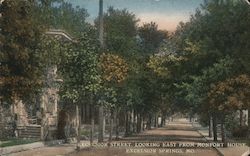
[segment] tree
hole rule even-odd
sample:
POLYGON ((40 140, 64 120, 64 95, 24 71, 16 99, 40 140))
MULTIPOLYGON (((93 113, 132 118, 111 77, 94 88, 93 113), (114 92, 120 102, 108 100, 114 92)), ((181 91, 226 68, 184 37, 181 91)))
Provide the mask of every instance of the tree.
POLYGON ((101 96, 102 97, 100 103, 103 106, 110 110, 110 136, 109 140, 111 141, 112 140, 113 120, 115 117, 113 116, 116 110, 114 109, 118 109, 117 99, 117 95, 116 91, 118 86, 119 86, 126 80, 128 73, 128 66, 126 62, 122 58, 117 55, 111 54, 107 54, 103 53, 100 57, 100 68, 102 72, 103 89, 104 91, 101 96))
POLYGON ((62 73, 62 75, 64 78, 64 84, 63 89, 64 97, 70 98, 75 103, 79 102, 81 98, 81 94, 85 91, 96 92, 98 89, 100 81, 100 77, 98 73, 98 61, 96 53, 98 49, 96 46, 97 41, 94 39, 88 38, 85 33, 84 37, 80 39, 78 43, 73 43, 69 46, 67 51, 65 51, 65 57, 63 63, 60 68, 62 73))
POLYGON ((78 6, 74 7, 69 3, 67 3, 62 0, 37 0, 35 9, 36 23, 42 25, 44 30, 48 31, 50 29, 59 29, 65 32, 72 38, 74 43, 67 43, 62 40, 58 41, 58 36, 52 39, 52 38, 46 36, 42 38, 41 48, 45 53, 45 57, 47 61, 47 66, 58 66, 58 76, 62 78, 64 81, 60 87, 60 93, 62 97, 60 101, 60 108, 64 111, 70 111, 66 108, 75 107, 76 109, 76 118, 79 119, 78 130, 78 137, 80 133, 81 121, 80 114, 82 109, 78 109, 82 106, 82 102, 89 102, 91 106, 91 110, 94 111, 94 103, 95 105, 94 97, 99 87, 98 66, 97 68, 98 61, 96 53, 99 51, 97 38, 97 32, 95 28, 85 21, 88 16, 87 10, 78 6))
MULTIPOLYGON (((98 24, 99 37, 100 47, 101 53, 103 52, 105 48, 104 41, 104 24, 103 7, 103 0, 99 0, 99 22, 98 20, 99 26, 98 24)), ((103 142, 104 135, 105 129, 105 124, 104 109, 102 103, 99 107, 99 127, 98 142, 103 142)))
POLYGON ((250 86, 249 80, 249 76, 247 75, 239 75, 238 77, 232 78, 227 79, 212 86, 210 91, 209 92, 208 96, 210 100, 209 101, 211 108, 211 110, 215 110, 220 111, 225 113, 241 109, 247 109, 249 105, 249 100, 248 96, 250 92, 249 88, 250 86))
MULTIPOLYGON (((98 58, 97 54, 98 50, 97 43, 98 43, 96 39, 90 37, 86 34, 82 34, 83 38, 79 39, 77 43, 72 43, 68 45, 67 49, 64 53, 64 60, 63 60, 59 70, 60 70, 64 81, 63 85, 61 87, 61 93, 62 97, 65 102, 70 101, 66 104, 71 104, 76 106, 76 114, 79 119, 78 132, 78 144, 80 140, 81 121, 79 108, 80 107, 84 99, 85 101, 87 96, 92 109, 91 115, 92 114, 91 120, 93 121, 94 100, 93 102, 94 96, 98 91, 100 87, 100 78, 98 66, 98 58)), ((91 133, 93 132, 91 129, 91 133)), ((79 149, 79 143, 78 146, 79 149)), ((91 141, 92 144, 92 140, 91 141)))
MULTIPOLYGON (((103 71, 108 73, 112 71, 112 77, 110 77, 111 81, 109 80, 104 82, 105 86, 108 86, 108 88, 112 88, 118 93, 123 92, 126 87, 125 86, 127 79, 127 75, 130 75, 132 70, 131 67, 131 62, 133 62, 138 48, 137 43, 136 37, 137 33, 137 24, 138 20, 137 20, 135 15, 125 9, 121 10, 110 7, 104 15, 104 38, 103 42, 105 43, 104 49, 101 54, 102 56, 103 52, 112 57, 106 57, 111 59, 109 62, 114 63, 114 67, 108 66, 110 71, 103 71), (119 57, 125 64, 124 69, 119 67, 123 67, 115 62, 117 59, 119 63, 119 57), (122 75, 115 75, 120 73, 125 74, 124 80, 122 75), (129 72, 125 71, 129 69, 129 72), (112 81, 115 84, 111 84, 112 81)), ((117 100, 116 107, 114 114, 120 115, 118 114, 126 110, 124 106, 126 103, 124 95, 128 93, 124 93, 123 95, 119 94, 117 96, 118 102, 117 100), (119 106, 123 104, 122 108, 119 106)), ((100 19, 101 16, 98 17, 100 18, 96 20, 96 26, 100 27, 101 24, 100 19)), ((115 126, 117 130, 118 126, 115 126)))
POLYGON ((165 41, 164 40, 168 39, 168 32, 166 31, 158 30, 158 25, 154 22, 150 22, 152 23, 144 23, 143 26, 139 27, 138 30, 138 34, 141 40, 141 47, 143 52, 147 54, 148 53, 153 54, 151 53, 156 53, 161 44, 165 41))
POLYGON ((104 82, 112 84, 116 83, 120 83, 126 79, 128 72, 128 66, 126 62, 120 57, 118 55, 108 54, 103 53, 100 57, 100 64, 102 71, 102 77, 104 81, 104 82))
POLYGON ((219 82, 215 85, 212 86, 211 89, 208 94, 209 102, 209 109, 220 114, 220 116, 222 123, 222 140, 226 145, 226 140, 224 127, 225 117, 231 113, 238 110, 247 109, 249 110, 250 105, 250 101, 248 97, 250 96, 250 80, 248 75, 239 75, 239 76, 232 78, 227 79, 224 81, 219 82))
POLYGON ((185 58, 172 53, 167 45, 163 46, 165 47, 160 47, 160 49, 161 53, 155 55, 150 57, 150 59, 147 65, 150 69, 151 73, 155 73, 155 76, 151 78, 154 79, 156 82, 152 84, 155 88, 154 87, 156 93, 155 93, 157 97, 154 106, 160 110, 157 111, 161 111, 162 116, 163 120, 167 114, 166 113, 172 114, 171 113, 171 112, 176 111, 180 111, 185 112, 185 110, 190 107, 188 107, 180 102, 180 101, 177 102, 178 99, 174 97, 177 97, 181 95, 175 95, 177 94, 177 90, 175 84, 178 77, 178 69, 181 64, 181 62, 185 60, 185 58))
POLYGON ((0 41, 1 45, 0 64, 1 75, 0 79, 1 85, 1 93, 3 94, 3 98, 9 100, 26 100, 33 95, 37 94, 43 85, 43 74, 44 70, 42 52, 38 50, 38 45, 42 31, 39 26, 34 21, 33 11, 34 5, 33 1, 20 0, 20 1, 9 0, 5 0, 1 5, 0 13, 2 14, 0 21, 1 28, 0 41))
MULTIPOLYGON (((229 57, 225 57, 227 58, 221 59, 217 64, 216 62, 213 66, 203 70, 202 74, 199 76, 191 76, 191 82, 183 82, 180 84, 176 84, 176 87, 180 89, 180 93, 181 91, 188 108, 192 108, 191 111, 194 112, 200 112, 201 114, 205 112, 207 113, 208 112, 207 120, 210 121, 209 117, 210 119, 212 116, 215 123, 218 117, 218 113, 214 112, 210 109, 209 108, 208 101, 208 97, 207 95, 211 88, 211 85, 216 82, 225 80, 226 78, 230 77, 236 73, 233 69, 235 64, 233 59, 229 57)), ((217 139, 216 133, 217 134, 216 126, 212 126, 214 127, 214 136, 215 142, 217 139)), ((201 117, 205 117, 204 115, 201 117)))
MULTIPOLYGON (((109 7, 107 11, 104 15, 104 35, 105 47, 108 51, 113 52, 116 54, 120 54, 120 55, 125 57, 132 56, 135 51, 134 52, 137 42, 136 44, 136 39, 137 25, 138 19, 136 19, 136 16, 125 9, 121 10, 117 9, 112 8, 114 7, 109 7)), ((98 21, 96 21, 96 25, 100 25, 98 21)))
POLYGON ((206 1, 201 8, 197 10, 195 14, 191 16, 190 21, 184 24, 180 24, 175 34, 174 40, 177 48, 176 52, 181 55, 191 54, 185 49, 190 43, 200 48, 196 51, 196 55, 189 55, 193 60, 192 64, 185 64, 192 66, 190 73, 193 71, 193 75, 200 73, 202 69, 212 65, 220 59, 228 55, 235 59, 239 62, 238 66, 243 66, 240 68, 242 72, 249 72, 249 69, 244 60, 249 58, 249 55, 246 51, 248 48, 249 43, 245 43, 245 37, 250 35, 247 27, 249 19, 247 15, 249 12, 249 7, 242 1, 237 1, 231 0, 227 1, 219 0, 214 0, 210 1, 206 1))
POLYGON ((179 97, 192 108, 194 108, 193 112, 200 112, 195 108, 201 108, 205 111, 209 110, 207 97, 207 93, 211 90, 211 84, 219 82, 237 75, 250 73, 246 62, 242 60, 249 59, 249 54, 246 52, 248 48, 249 43, 245 43, 245 35, 249 35, 249 32, 246 26, 248 22, 249 17, 245 17, 249 13, 249 9, 243 1, 233 1, 213 0, 211 1, 205 1, 201 8, 197 10, 195 14, 191 17, 189 22, 180 24, 172 39, 175 49, 177 55, 185 57, 185 60, 181 63, 180 70, 176 73, 182 73, 182 76, 178 76, 177 86, 179 89, 179 97), (178 86, 180 84, 182 84, 182 88, 178 86))

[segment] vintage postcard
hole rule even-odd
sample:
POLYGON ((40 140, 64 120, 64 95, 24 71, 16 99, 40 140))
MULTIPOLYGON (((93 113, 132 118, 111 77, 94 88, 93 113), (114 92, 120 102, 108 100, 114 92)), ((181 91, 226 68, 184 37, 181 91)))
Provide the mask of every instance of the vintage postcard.
POLYGON ((250 45, 250 0, 244 0, 0 0, 0 156, 57 156, 61 155, 74 156, 171 156, 250 156, 250 45))

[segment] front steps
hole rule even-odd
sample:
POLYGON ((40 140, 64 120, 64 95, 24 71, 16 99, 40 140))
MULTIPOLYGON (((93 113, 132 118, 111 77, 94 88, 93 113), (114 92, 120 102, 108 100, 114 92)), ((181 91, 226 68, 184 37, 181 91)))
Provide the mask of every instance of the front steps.
POLYGON ((25 138, 40 139, 41 137, 41 126, 39 125, 27 125, 29 126, 22 127, 18 127, 18 137, 21 138, 25 138))

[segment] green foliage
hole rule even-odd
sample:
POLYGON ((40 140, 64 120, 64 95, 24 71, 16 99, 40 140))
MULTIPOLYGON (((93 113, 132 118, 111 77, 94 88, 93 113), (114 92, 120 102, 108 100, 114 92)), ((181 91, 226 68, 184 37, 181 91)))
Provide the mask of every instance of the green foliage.
POLYGON ((176 56, 172 54, 168 54, 170 55, 166 55, 160 56, 162 55, 156 56, 151 56, 149 61, 147 65, 151 69, 157 74, 160 76, 162 76, 168 78, 172 76, 173 76, 174 72, 173 68, 179 65, 180 63, 184 58, 182 57, 176 56))
POLYGON ((201 8, 197 10, 195 14, 191 17, 189 22, 185 23, 180 23, 172 39, 172 44, 174 45, 176 54, 185 58, 182 62, 180 68, 177 69, 176 73, 182 73, 182 75, 176 75, 177 82, 175 84, 177 93, 179 100, 188 105, 191 111, 201 112, 210 110, 207 104, 208 102, 208 98, 207 93, 211 90, 211 85, 230 77, 244 73, 249 73, 249 67, 247 62, 242 60, 249 59, 249 54, 247 51, 249 43, 245 43, 246 40, 245 35, 249 35, 249 31, 245 24, 249 22, 249 7, 245 5, 245 3, 241 1, 233 1, 214 0, 205 2, 201 8))
POLYGON ((250 9, 243 2, 232 0, 216 0, 206 1, 196 12, 187 23, 180 23, 175 33, 169 37, 168 32, 159 30, 157 24, 153 22, 138 27, 138 20, 135 15, 125 9, 121 10, 110 7, 104 15, 104 30, 105 50, 106 54, 100 53, 99 42, 97 38, 98 21, 95 28, 85 21, 88 16, 87 10, 79 7, 74 8, 72 5, 61 0, 40 0, 30 1, 22 0, 18 1, 10 0, 5 0, 1 6, 2 17, 0 19, 1 28, 0 41, 0 73, 0 90, 4 98, 15 96, 25 98, 38 92, 44 84, 46 69, 54 65, 58 66, 58 76, 64 80, 60 88, 60 93, 64 102, 79 103, 91 96, 94 102, 104 106, 108 109, 115 109, 125 111, 134 110, 145 117, 155 113, 170 113, 177 111, 191 114, 200 113, 202 123, 207 124, 210 115, 214 113, 231 113, 236 110, 249 108, 249 65, 250 55, 249 51, 250 45, 248 41, 250 34, 249 28, 250 22, 250 9), (51 37, 41 34, 51 28, 64 30, 73 36, 76 42, 72 43, 64 42, 56 37, 51 37), (93 98, 93 94, 97 95, 93 98))
POLYGON ((9 99, 14 96, 16 98, 22 97, 23 100, 37 93, 43 84, 43 75, 44 67, 41 63, 43 59, 41 51, 36 50, 39 48, 38 44, 40 41, 40 37, 42 32, 39 26, 34 22, 33 9, 34 4, 33 1, 19 0, 21 1, 9 0, 5 0, 1 5, 0 11, 2 15, 0 19, 1 30, 0 39, 1 46, 0 63, 0 83, 0 87, 1 93, 4 93, 3 98, 9 99))
MULTIPOLYGON (((110 7, 104 15, 104 20, 105 40, 105 44, 108 51, 113 52, 116 54, 120 54, 122 56, 127 56, 125 57, 132 56, 135 52, 135 50, 137 45, 136 40, 137 24, 138 20, 134 14, 130 12, 125 9, 121 10, 110 7)), ((96 25, 98 25, 98 22, 96 22, 96 25)))
POLYGON ((153 54, 151 53, 156 53, 162 42, 163 44, 164 40, 168 38, 168 32, 166 31, 158 30, 158 25, 154 22, 150 22, 152 23, 146 23, 142 26, 138 28, 138 34, 142 42, 141 45, 141 49, 144 53, 148 53, 153 54))
POLYGON ((246 138, 248 134, 248 127, 246 126, 242 126, 244 127, 234 127, 236 128, 232 130, 232 136, 236 138, 246 138))
MULTIPOLYGON (((121 110, 119 109, 126 110, 132 108, 128 103, 131 103, 131 99, 139 99, 142 97, 135 96, 139 94, 133 94, 133 96, 129 96, 131 91, 137 88, 137 84, 134 83, 137 81, 134 81, 138 75, 139 70, 139 66, 137 61, 140 56, 138 53, 138 47, 136 38, 137 32, 137 24, 138 20, 134 14, 130 12, 125 9, 121 10, 110 7, 104 15, 104 32, 105 48, 108 54, 100 56, 100 64, 102 71, 102 76, 105 88, 113 89, 116 93, 115 97, 111 98, 111 94, 108 96, 101 92, 100 96, 107 100, 105 101, 116 108, 114 109, 121 110), (111 99, 115 98, 117 101, 113 103, 111 99)), ((96 25, 98 26, 99 24, 96 19, 96 25)))
POLYGON ((201 110, 201 106, 207 102, 207 94, 211 88, 211 84, 215 83, 221 80, 223 80, 232 75, 232 69, 234 65, 234 60, 229 57, 225 57, 227 58, 221 59, 217 64, 216 62, 213 66, 203 70, 202 74, 199 76, 192 76, 190 77, 192 81, 188 83, 187 82, 183 82, 180 84, 175 84, 178 89, 182 92, 185 100, 194 110, 201 110))
MULTIPOLYGON (((247 59, 249 60, 250 56, 248 52, 249 47, 249 43, 247 41, 246 36, 249 36, 249 33, 247 25, 249 25, 249 8, 244 1, 233 1, 213 0, 206 3, 190 18, 190 22, 185 23, 180 25, 176 32, 174 37, 175 43, 178 47, 177 52, 182 55, 187 55, 186 45, 187 41, 199 47, 199 51, 194 55, 190 55, 193 64, 186 64, 192 67, 193 72, 197 72, 197 69, 202 69, 206 67, 210 66, 227 55, 233 58, 239 62, 238 65, 243 67, 239 69, 243 72, 249 72, 249 66, 247 66, 247 59)), ((189 71, 191 72, 191 68, 189 71)))
POLYGON ((41 41, 38 44, 39 48, 36 50, 41 54, 42 58, 47 58, 43 60, 40 63, 46 66, 47 68, 52 66, 55 65, 59 65, 62 63, 63 59, 64 52, 67 48, 67 44, 65 44, 61 41, 63 40, 58 39, 53 36, 49 36, 45 34, 44 33, 41 37, 41 41))
POLYGON ((226 113, 231 113, 232 111, 245 109, 249 108, 250 104, 249 95, 250 97, 250 79, 248 75, 239 75, 239 76, 219 82, 214 85, 211 86, 211 89, 208 94, 210 109, 216 111, 226 113))
POLYGON ((109 54, 102 53, 100 57, 100 66, 102 73, 102 78, 104 83, 109 83, 118 84, 125 80, 127 76, 128 70, 127 63, 124 61, 125 60, 117 55, 109 54))
POLYGON ((34 13, 36 17, 36 22, 43 26, 45 30, 52 29, 62 29, 75 38, 80 38, 82 33, 88 33, 88 35, 94 34, 92 33, 96 31, 92 27, 88 22, 87 24, 86 19, 89 15, 86 9, 82 8, 78 6, 74 7, 71 3, 64 2, 64 0, 36 0, 35 11, 34 13))
POLYGON ((100 86, 100 78, 98 66, 98 58, 97 53, 98 49, 96 43, 98 42, 94 39, 90 38, 85 34, 81 34, 84 36, 77 42, 79 43, 73 43, 69 45, 68 44, 68 49, 65 51, 63 63, 60 68, 61 73, 64 81, 62 89, 62 93, 64 98, 66 98, 71 99, 74 103, 79 102, 79 101, 84 94, 88 92, 95 93, 99 90, 100 86))
POLYGON ((50 27, 54 28, 55 29, 63 29, 76 38, 81 37, 82 32, 83 33, 88 33, 89 36, 93 31, 93 27, 92 29, 91 25, 86 22, 86 18, 89 16, 86 9, 82 8, 81 9, 78 5, 75 9, 70 3, 63 3, 58 7, 54 7, 52 10, 52 14, 53 16, 50 21, 50 27))
POLYGON ((102 105, 108 109, 114 109, 117 105, 117 94, 114 88, 108 87, 103 87, 99 93, 100 94, 99 97, 98 104, 101 105, 102 105))

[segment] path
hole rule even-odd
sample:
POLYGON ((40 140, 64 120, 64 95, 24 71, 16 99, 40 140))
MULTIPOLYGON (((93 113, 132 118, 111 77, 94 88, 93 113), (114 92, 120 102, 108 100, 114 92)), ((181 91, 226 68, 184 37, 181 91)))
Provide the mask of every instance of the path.
MULTIPOLYGON (((64 145, 49 147, 45 147, 17 153, 10 154, 9 156, 60 156, 64 155, 73 156, 130 156, 166 156, 164 155, 171 156, 216 156, 218 155, 217 151, 213 148, 203 148, 191 147, 185 148, 175 147, 163 148, 161 147, 157 148, 153 148, 158 150, 157 153, 140 153, 140 154, 129 151, 126 152, 126 148, 119 148, 121 149, 113 148, 91 149, 85 149, 78 153, 75 153, 75 145, 64 145), (159 149, 164 149, 169 150, 171 149, 172 151, 163 153, 159 153, 159 149), (188 149, 190 152, 183 151, 183 149, 188 149)), ((207 129, 202 128, 196 125, 200 124, 193 124, 196 127, 194 128, 191 123, 184 119, 180 119, 167 124, 165 127, 146 131, 140 134, 130 137, 124 138, 118 142, 146 143, 164 143, 162 142, 169 143, 175 143, 181 145, 190 145, 200 143, 207 143, 207 140, 212 139, 206 137, 206 140, 203 136, 207 136, 207 129), (196 129, 199 129, 199 134, 198 132, 196 129)), ((242 146, 241 148, 218 148, 218 150, 226 156, 240 156, 246 151, 245 146, 241 151, 242 146)), ((151 148, 143 148, 146 149, 153 149, 151 148)), ((85 143, 89 143, 86 140, 85 143)), ((143 149, 142 147, 138 149, 143 149)))
MULTIPOLYGON (((188 146, 192 145, 196 143, 205 143, 206 139, 198 133, 194 127, 185 119, 179 119, 167 124, 165 127, 146 131, 140 134, 130 137, 124 138, 118 142, 138 143, 143 145, 143 143, 161 143, 161 146, 163 142, 172 144, 174 143, 180 146, 188 146)), ((124 147, 119 149, 115 148, 88 149, 82 150, 81 152, 72 154, 69 156, 130 156, 156 156, 160 155, 161 156, 165 155, 174 156, 218 156, 217 152, 212 148, 203 148, 189 147, 185 148, 181 147, 170 147, 166 148, 158 147, 142 148, 144 147, 134 148, 128 147, 124 147), (152 152, 155 148, 158 151, 155 153, 150 153, 149 148, 152 152), (158 152, 161 148, 162 152, 158 152), (144 149, 148 150, 145 153, 144 149), (143 149, 144 151, 139 151, 143 149)), ((13 154, 9 156, 56 156, 65 155, 74 152, 75 145, 63 145, 65 146, 51 147, 47 147, 36 149, 31 150, 13 154)))
MULTIPOLYGON (((130 137, 122 139, 121 141, 124 142, 135 142, 140 143, 157 142, 176 143, 182 146, 189 146, 195 143, 204 143, 206 142, 205 138, 198 133, 186 119, 179 119, 179 120, 169 123, 166 127, 150 130, 135 136, 130 137)), ((106 149, 92 150, 82 151, 79 153, 71 155, 74 156, 128 156, 155 156, 159 155, 180 156, 216 156, 218 155, 216 151, 212 148, 198 148, 194 147, 184 148, 174 147, 176 148, 166 148, 164 149, 169 149, 173 150, 166 153, 159 153, 159 151, 156 153, 146 153, 139 151, 139 153, 134 153, 135 149, 134 151, 132 147, 132 153, 128 153, 128 148, 127 151, 124 149, 106 149), (186 148, 193 152, 192 153, 186 152, 186 148)))
MULTIPOLYGON (((250 156, 250 148, 246 146, 242 146, 242 143, 238 141, 231 140, 227 140, 231 143, 241 143, 237 145, 239 146, 233 146, 225 148, 217 148, 217 149, 222 155, 227 156, 250 156)), ((203 127, 198 123, 194 123, 193 126, 195 126, 196 129, 198 129, 199 133, 203 135, 204 137, 205 135, 206 140, 210 141, 208 142, 213 142, 213 137, 209 137, 208 132, 208 127, 203 127)), ((218 140, 221 140, 220 136, 219 138, 218 136, 218 140)))
POLYGON ((64 145, 49 147, 45 147, 34 149, 33 149, 26 151, 10 154, 7 155, 9 156, 59 156, 68 155, 66 154, 71 153, 75 151, 75 145, 64 144, 64 145))

